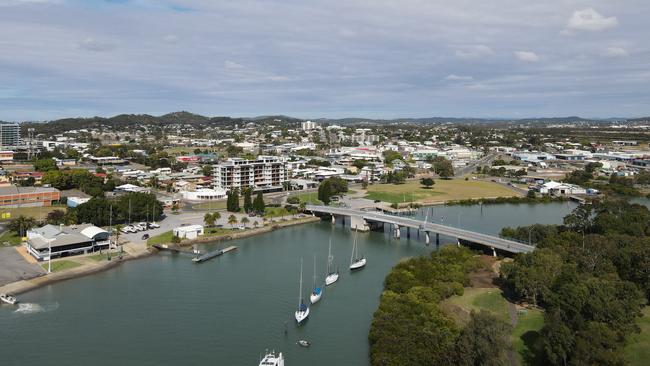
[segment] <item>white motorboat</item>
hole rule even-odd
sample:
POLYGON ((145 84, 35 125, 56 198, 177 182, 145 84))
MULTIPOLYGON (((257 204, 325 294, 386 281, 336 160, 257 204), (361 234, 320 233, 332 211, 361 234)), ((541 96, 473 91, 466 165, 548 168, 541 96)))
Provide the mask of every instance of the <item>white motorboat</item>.
POLYGON ((311 304, 313 304, 317 302, 321 299, 322 295, 322 289, 319 285, 319 287, 316 286, 316 257, 314 254, 314 269, 313 284, 313 288, 312 292, 310 296, 310 300, 311 304))
POLYGON ((275 351, 268 352, 268 350, 265 355, 261 361, 260 360, 259 366, 284 366, 284 361, 283 354, 280 352, 276 355, 275 351))
POLYGON ((360 257, 358 256, 357 239, 357 235, 355 231, 355 233, 353 245, 350 266, 350 270, 355 270, 363 268, 366 264, 366 258, 362 256, 360 257))
POLYGON ((302 274, 303 268, 302 264, 302 260, 301 258, 300 275, 299 297, 299 301, 298 308, 295 312, 295 318, 298 324, 299 324, 309 317, 309 307, 304 301, 302 297, 302 274))
POLYGON ((331 238, 330 236, 328 255, 327 270, 327 274, 325 280, 325 284, 326 286, 330 285, 334 283, 338 280, 339 276, 338 270, 334 273, 331 268, 333 263, 333 257, 331 254, 331 238))
POLYGON ((309 341, 305 340, 300 340, 296 343, 299 345, 303 347, 310 347, 311 343, 309 341))
POLYGON ((1 294, 0 295, 0 299, 1 301, 11 305, 14 305, 18 303, 18 301, 16 297, 8 294, 3 294, 5 293, 1 294))

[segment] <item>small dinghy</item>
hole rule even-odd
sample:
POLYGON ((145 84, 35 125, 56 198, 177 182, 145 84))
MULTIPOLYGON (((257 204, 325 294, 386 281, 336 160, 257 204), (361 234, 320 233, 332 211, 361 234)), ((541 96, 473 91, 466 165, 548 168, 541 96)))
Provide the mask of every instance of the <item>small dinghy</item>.
POLYGON ((297 342, 300 346, 305 347, 310 347, 311 343, 309 341, 305 340, 300 340, 297 342))

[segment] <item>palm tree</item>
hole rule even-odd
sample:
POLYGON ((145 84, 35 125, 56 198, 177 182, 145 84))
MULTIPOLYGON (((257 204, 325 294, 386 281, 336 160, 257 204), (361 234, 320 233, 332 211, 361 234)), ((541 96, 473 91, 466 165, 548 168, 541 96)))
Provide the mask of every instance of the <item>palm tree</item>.
POLYGON ((231 224, 229 225, 234 226, 235 223, 237 223, 237 219, 234 214, 233 216, 232 214, 231 214, 228 219, 228 224, 231 224))
POLYGON ((240 222, 245 226, 247 226, 245 225, 251 221, 247 218, 249 217, 244 217, 246 216, 242 217, 241 221, 240 222))
POLYGON ((259 225, 259 224, 257 220, 256 220, 254 222, 253 220, 253 225, 256 229, 259 225))
POLYGON ((214 226, 215 222, 215 219, 213 215, 209 213, 206 213, 203 220, 206 227, 210 227, 214 226))

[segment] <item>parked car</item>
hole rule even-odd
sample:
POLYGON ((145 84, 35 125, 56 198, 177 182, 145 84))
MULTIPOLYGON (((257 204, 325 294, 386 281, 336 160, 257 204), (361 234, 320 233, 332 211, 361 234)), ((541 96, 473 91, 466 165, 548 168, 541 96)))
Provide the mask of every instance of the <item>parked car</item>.
POLYGON ((144 240, 145 240, 149 239, 150 235, 146 233, 144 234, 143 234, 141 239, 144 240))
POLYGON ((148 224, 148 227, 151 229, 160 228, 160 225, 154 222, 152 222, 148 224))
POLYGON ((132 226, 128 225, 129 226, 124 226, 121 230, 122 232, 126 234, 127 233, 135 233, 136 231, 132 226))
POLYGON ((146 229, 138 224, 135 224, 133 225, 132 226, 135 231, 136 232, 145 230, 146 229))

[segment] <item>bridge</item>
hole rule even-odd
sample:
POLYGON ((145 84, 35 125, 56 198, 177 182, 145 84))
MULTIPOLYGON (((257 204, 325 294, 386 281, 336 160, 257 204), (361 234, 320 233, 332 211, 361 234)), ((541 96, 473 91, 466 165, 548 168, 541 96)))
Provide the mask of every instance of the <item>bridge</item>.
POLYGON ((350 217, 351 225, 353 229, 366 231, 376 224, 386 224, 393 225, 396 237, 400 238, 400 228, 416 229, 425 233, 425 239, 428 245, 430 239, 428 234, 432 233, 436 233, 436 244, 439 244, 439 235, 443 235, 457 238, 461 240, 486 246, 492 249, 495 256, 497 250, 513 253, 527 253, 533 251, 535 247, 527 244, 495 236, 435 223, 376 212, 367 211, 345 208, 315 205, 307 205, 306 210, 316 213, 331 215, 334 221, 336 216, 350 217))

